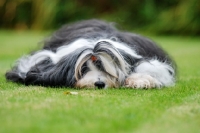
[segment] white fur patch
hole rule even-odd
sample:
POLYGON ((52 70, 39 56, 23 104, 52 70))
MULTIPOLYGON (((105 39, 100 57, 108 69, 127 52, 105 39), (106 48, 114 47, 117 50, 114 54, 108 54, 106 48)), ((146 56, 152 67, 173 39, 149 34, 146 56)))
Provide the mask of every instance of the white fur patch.
POLYGON ((21 73, 27 73, 30 69, 30 68, 38 63, 43 60, 49 57, 53 62, 57 60, 56 55, 52 52, 47 50, 44 50, 40 51, 31 56, 26 56, 22 57, 19 61, 18 59, 17 65, 18 63, 18 68, 21 73))
POLYGON ((174 70, 169 64, 165 63, 163 63, 155 59, 154 60, 150 60, 146 62, 143 62, 136 67, 135 70, 136 73, 145 74, 147 74, 154 78, 159 82, 160 82, 161 85, 162 83, 162 86, 173 86, 175 81, 174 76, 174 70), (172 74, 169 73, 172 72, 172 74))
POLYGON ((62 58, 62 57, 67 55, 73 52, 79 48, 85 47, 86 48, 94 48, 94 44, 93 41, 85 39, 79 39, 75 41, 70 44, 65 45, 58 48, 56 53, 58 57, 62 58))

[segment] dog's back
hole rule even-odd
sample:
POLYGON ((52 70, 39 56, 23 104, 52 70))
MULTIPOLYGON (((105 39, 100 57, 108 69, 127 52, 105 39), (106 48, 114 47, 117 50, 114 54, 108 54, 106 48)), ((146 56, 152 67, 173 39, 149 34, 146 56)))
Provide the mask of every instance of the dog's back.
POLYGON ((147 58, 150 58, 155 57, 160 60, 163 61, 167 61, 171 62, 172 61, 169 57, 167 53, 164 51, 157 45, 154 42, 147 38, 133 33, 120 31, 118 30, 114 27, 115 23, 107 23, 103 21, 93 19, 91 20, 87 20, 75 23, 76 24, 66 25, 62 27, 53 34, 50 38, 46 40, 44 45, 44 49, 55 51, 59 47, 65 45, 67 45, 76 40, 80 38, 91 39, 97 40, 102 38, 105 39, 111 39, 117 41, 119 41, 126 44, 131 48, 136 49, 137 53, 147 58), (146 50, 144 49, 148 49, 148 51, 146 50))
POLYGON ((67 45, 79 38, 92 39, 105 38, 109 38, 115 35, 117 31, 113 25, 113 23, 106 23, 106 22, 94 19, 90 20, 87 20, 79 22, 69 25, 65 25, 55 32, 50 38, 46 40, 44 47, 44 49, 53 50, 51 51, 56 51, 57 48, 63 45, 67 45))

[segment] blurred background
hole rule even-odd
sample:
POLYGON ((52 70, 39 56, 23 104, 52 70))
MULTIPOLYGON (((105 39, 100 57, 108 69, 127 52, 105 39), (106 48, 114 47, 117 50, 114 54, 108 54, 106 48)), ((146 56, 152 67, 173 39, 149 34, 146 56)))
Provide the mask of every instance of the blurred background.
POLYGON ((0 29, 7 30, 52 30, 57 28, 64 24, 71 23, 75 21, 83 20, 92 18, 96 18, 115 22, 119 24, 121 28, 131 31, 142 31, 149 32, 153 34, 176 35, 193 35, 195 36, 200 35, 200 0, 0 0, 0 29))

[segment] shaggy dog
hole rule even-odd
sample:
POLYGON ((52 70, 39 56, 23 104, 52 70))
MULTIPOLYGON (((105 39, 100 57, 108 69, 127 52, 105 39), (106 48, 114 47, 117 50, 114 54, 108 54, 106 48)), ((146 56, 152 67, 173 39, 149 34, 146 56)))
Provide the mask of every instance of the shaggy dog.
POLYGON ((57 87, 57 86, 64 87, 89 88, 115 88, 122 87, 147 89, 148 88, 160 88, 174 85, 175 81, 175 64, 165 52, 152 41, 139 35, 127 32, 123 32, 116 29, 112 24, 97 20, 86 20, 88 21, 83 21, 70 25, 64 26, 53 34, 50 38, 44 41, 44 46, 42 49, 32 53, 19 59, 11 71, 7 72, 6 75, 7 80, 22 83, 28 85, 37 85, 57 87))

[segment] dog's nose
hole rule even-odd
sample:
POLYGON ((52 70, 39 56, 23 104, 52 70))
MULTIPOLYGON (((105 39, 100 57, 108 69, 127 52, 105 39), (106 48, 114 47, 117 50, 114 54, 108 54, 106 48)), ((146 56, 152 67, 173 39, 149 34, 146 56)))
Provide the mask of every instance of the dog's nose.
POLYGON ((93 84, 99 89, 101 89, 105 87, 105 83, 101 81, 98 81, 93 84))

